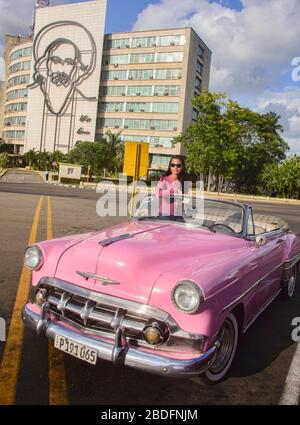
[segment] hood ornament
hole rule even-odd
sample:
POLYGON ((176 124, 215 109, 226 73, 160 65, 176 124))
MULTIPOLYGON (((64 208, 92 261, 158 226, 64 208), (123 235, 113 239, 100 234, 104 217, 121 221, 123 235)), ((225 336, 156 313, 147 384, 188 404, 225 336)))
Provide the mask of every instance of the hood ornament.
POLYGON ((108 277, 100 276, 89 272, 85 272, 77 271, 76 273, 81 276, 88 280, 89 278, 94 279, 98 281, 101 281, 103 285, 118 285, 121 283, 118 281, 109 279, 108 277))

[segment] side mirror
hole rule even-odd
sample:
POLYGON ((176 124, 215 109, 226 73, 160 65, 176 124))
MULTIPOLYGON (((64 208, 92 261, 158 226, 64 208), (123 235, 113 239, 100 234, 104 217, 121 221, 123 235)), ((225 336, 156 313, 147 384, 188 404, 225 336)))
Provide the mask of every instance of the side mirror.
POLYGON ((262 235, 258 235, 256 238, 256 245, 258 248, 265 245, 267 243, 267 239, 266 237, 262 235))

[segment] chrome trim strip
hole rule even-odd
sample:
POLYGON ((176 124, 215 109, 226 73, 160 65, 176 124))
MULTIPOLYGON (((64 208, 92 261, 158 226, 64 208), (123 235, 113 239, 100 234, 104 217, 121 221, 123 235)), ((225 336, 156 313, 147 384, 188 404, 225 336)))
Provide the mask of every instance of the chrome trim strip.
POLYGON ((242 299, 250 292, 256 287, 267 277, 272 273, 278 269, 278 268, 282 267, 283 263, 280 263, 280 264, 270 271, 257 281, 249 288, 242 294, 236 299, 222 309, 222 313, 234 305, 242 299))
POLYGON ((284 270, 286 271, 293 267, 299 260, 300 262, 300 254, 297 255, 288 260, 285 260, 284 263, 284 270))
POLYGON ((281 291, 281 289, 279 289, 276 293, 272 295, 270 299, 266 302, 251 320, 244 328, 242 332, 243 333, 245 333, 248 329, 253 323, 260 315, 271 303, 279 294, 281 291))
POLYGON ((77 274, 85 278, 85 279, 89 279, 89 278, 97 280, 102 282, 104 286, 105 285, 118 285, 121 283, 118 281, 112 280, 106 277, 87 272, 76 271, 77 274))
MULTIPOLYGON (((217 353, 216 344, 212 346, 209 350, 191 359, 179 359, 166 357, 153 352, 147 352, 127 346, 120 350, 119 346, 103 340, 99 340, 67 328, 58 323, 47 321, 44 325, 42 330, 48 338, 54 339, 57 334, 63 337, 70 339, 76 343, 89 346, 97 350, 97 354, 98 358, 112 362, 115 358, 116 363, 123 364, 130 367, 144 371, 161 375, 176 377, 192 376, 196 376, 206 371, 214 361, 217 353)), ((32 311, 25 305, 22 312, 22 318, 26 326, 36 331, 40 316, 32 311)))
POLYGON ((127 233, 129 234, 124 234, 114 237, 110 237, 112 238, 105 239, 99 242, 100 245, 104 247, 108 246, 113 243, 119 241, 130 238, 134 237, 134 234, 131 234, 127 233))

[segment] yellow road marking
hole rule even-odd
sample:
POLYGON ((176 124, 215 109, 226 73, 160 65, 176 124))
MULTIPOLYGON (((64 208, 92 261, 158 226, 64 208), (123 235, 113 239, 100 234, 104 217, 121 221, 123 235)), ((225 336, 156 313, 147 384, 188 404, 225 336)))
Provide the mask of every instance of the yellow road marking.
MULTIPOLYGON (((54 348, 53 341, 49 339, 49 405, 65 405, 69 404, 68 400, 66 378, 65 374, 64 361, 64 356, 62 352, 54 348)), ((52 206, 51 199, 52 198, 48 197, 47 222, 47 238, 48 240, 53 238, 52 206)))
MULTIPOLYGON (((15 401, 16 389, 20 366, 24 334, 24 326, 21 317, 22 306, 27 302, 30 287, 31 273, 25 266, 23 266, 18 289, 14 307, 7 339, 4 351, 2 362, 0 369, 0 405, 12 405, 15 401)), ((31 245, 35 243, 37 238, 37 233, 43 200, 42 196, 37 205, 31 229, 28 245, 31 245)))

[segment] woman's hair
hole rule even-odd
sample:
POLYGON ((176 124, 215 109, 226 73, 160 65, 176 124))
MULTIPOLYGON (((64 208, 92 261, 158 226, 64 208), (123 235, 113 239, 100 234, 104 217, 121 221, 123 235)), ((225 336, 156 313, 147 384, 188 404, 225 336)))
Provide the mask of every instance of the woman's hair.
POLYGON ((185 171, 185 159, 183 156, 179 155, 173 155, 170 159, 169 165, 167 170, 165 174, 165 176, 168 176, 172 174, 171 168, 171 164, 174 159, 180 160, 182 164, 182 166, 180 174, 179 173, 178 178, 180 181, 182 186, 182 190, 184 189, 185 171))

